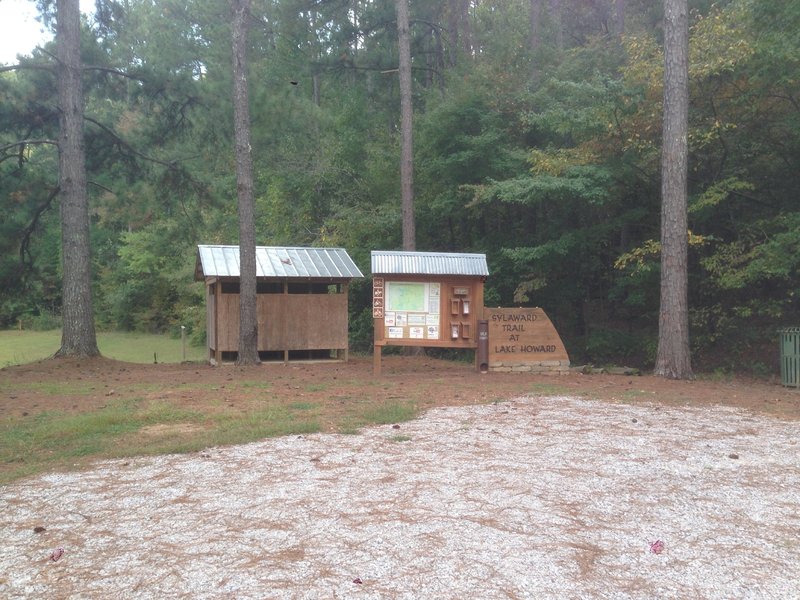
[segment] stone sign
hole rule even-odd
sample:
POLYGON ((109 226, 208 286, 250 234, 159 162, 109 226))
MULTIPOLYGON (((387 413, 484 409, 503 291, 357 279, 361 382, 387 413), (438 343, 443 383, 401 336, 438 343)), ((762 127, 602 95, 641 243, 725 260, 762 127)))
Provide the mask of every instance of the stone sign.
POLYGON ((489 333, 489 370, 494 371, 569 371, 569 358, 562 341, 551 321, 541 308, 484 308, 483 318, 488 321, 489 333))

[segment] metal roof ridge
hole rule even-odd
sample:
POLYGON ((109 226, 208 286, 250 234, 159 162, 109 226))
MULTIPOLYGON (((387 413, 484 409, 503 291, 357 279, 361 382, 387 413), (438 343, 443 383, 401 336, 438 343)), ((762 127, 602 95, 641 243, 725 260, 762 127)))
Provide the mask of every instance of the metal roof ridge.
MULTIPOLYGON (((345 247, 324 246, 326 247, 304 246, 278 246, 256 245, 256 248, 275 249, 286 249, 309 250, 345 250, 345 247)), ((240 244, 198 244, 197 248, 239 248, 240 244)))
POLYGON ((465 256, 486 256, 485 253, 474 253, 452 252, 421 251, 385 250, 372 250, 371 254, 400 254, 408 256, 458 256, 460 257, 465 256))

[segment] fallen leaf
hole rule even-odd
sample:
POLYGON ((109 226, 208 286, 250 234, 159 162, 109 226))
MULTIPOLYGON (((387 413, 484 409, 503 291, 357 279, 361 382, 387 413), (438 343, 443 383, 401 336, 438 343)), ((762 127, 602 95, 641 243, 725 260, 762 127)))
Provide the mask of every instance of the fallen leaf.
POLYGON ((655 554, 659 554, 663 552, 664 548, 664 542, 660 540, 656 540, 655 542, 650 542, 649 544, 651 552, 655 554))

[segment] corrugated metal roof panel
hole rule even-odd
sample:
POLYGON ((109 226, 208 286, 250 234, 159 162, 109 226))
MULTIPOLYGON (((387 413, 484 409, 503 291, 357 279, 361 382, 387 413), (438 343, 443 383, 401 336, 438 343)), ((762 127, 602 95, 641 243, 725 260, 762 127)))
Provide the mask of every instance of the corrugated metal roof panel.
POLYGON ((489 272, 485 254, 384 251, 371 251, 371 269, 373 274, 405 274, 448 275, 488 276, 489 272))
MULTIPOLYGON (((364 277, 361 272, 343 248, 306 248, 257 246, 256 251, 256 263, 257 277, 274 278, 324 278, 347 279, 364 277)), ((239 258, 239 247, 227 245, 198 245, 196 277, 240 277, 239 258)))

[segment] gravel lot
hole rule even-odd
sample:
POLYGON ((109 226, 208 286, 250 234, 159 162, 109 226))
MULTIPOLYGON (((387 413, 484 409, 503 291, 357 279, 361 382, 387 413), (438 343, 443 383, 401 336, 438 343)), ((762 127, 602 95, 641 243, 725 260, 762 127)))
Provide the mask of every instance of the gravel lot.
POLYGON ((413 422, 369 428, 358 435, 319 434, 275 439, 244 446, 212 449, 201 453, 103 462, 86 472, 40 476, 0 488, 0 596, 10 598, 531 598, 800 598, 800 423, 757 416, 739 409, 632 406, 559 397, 513 400, 499 404, 434 409, 413 422), (49 558, 56 548, 64 548, 59 561, 49 558))

